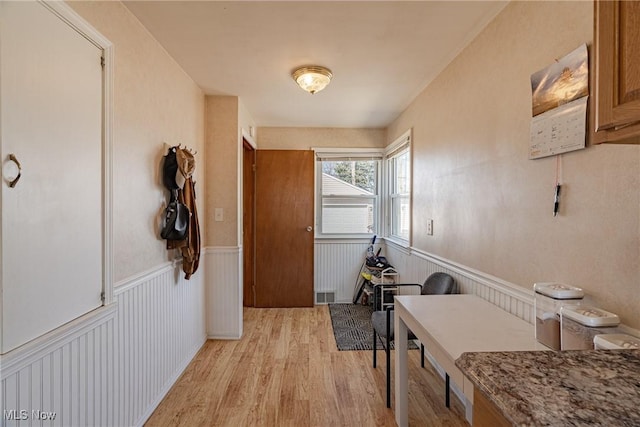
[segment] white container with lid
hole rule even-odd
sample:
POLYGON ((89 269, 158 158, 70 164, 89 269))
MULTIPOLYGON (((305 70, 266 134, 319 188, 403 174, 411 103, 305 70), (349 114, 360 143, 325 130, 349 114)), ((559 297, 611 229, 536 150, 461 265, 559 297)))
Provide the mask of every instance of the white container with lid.
POLYGON ((595 349, 640 349, 640 339, 626 334, 599 334, 594 337, 594 345, 595 349))
POLYGON ((561 310, 561 350, 586 350, 594 348, 594 338, 596 335, 606 333, 606 329, 617 326, 620 322, 619 318, 616 314, 608 312, 599 308, 587 306, 564 306, 561 310))
POLYGON ((550 348, 557 350, 561 350, 560 323, 560 311, 563 306, 567 304, 574 305, 579 305, 584 297, 583 289, 556 282, 540 282, 534 284, 534 309, 536 316, 535 336, 538 341, 550 348))
POLYGON ((603 327, 616 326, 621 322, 617 315, 598 308, 586 306, 578 306, 574 307, 568 306, 564 306, 561 310, 561 314, 583 325, 591 327, 603 327))
POLYGON ((584 291, 580 288, 570 286, 565 284, 554 282, 539 282, 534 284, 534 292, 544 295, 557 300, 578 299, 582 299, 584 296, 584 291))

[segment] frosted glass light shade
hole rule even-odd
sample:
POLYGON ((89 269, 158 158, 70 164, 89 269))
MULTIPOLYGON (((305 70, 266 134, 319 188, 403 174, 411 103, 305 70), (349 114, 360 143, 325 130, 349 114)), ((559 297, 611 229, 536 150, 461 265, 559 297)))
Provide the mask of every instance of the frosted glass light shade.
POLYGON ((301 88, 310 93, 313 94, 322 90, 328 85, 332 77, 332 74, 330 70, 324 67, 318 66, 306 66, 308 67, 303 67, 296 70, 292 73, 292 77, 301 88))

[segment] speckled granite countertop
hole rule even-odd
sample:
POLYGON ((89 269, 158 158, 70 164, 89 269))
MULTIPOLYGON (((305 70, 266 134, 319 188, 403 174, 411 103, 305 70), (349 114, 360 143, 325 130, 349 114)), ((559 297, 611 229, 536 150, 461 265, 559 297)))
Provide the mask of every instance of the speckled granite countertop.
POLYGON ((507 419, 517 426, 640 426, 640 350, 586 350, 582 351, 566 351, 463 353, 456 361, 456 365, 469 379, 503 414, 507 419))

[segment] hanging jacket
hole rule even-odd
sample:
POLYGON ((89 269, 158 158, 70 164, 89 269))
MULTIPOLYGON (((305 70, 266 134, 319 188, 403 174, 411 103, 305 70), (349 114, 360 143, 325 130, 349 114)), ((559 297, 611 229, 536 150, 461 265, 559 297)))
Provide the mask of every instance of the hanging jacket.
POLYGON ((188 207, 191 214, 186 240, 186 245, 182 246, 181 250, 183 257, 183 270, 185 273, 185 279, 189 279, 196 271, 199 265, 201 240, 196 202, 195 183, 190 175, 186 180, 182 194, 185 205, 188 207))

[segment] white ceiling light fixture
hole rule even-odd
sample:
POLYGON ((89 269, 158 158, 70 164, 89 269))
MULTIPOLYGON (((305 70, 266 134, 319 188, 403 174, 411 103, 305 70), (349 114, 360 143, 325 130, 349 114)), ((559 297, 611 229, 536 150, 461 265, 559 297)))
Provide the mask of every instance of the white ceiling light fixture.
POLYGON ((328 68, 320 66, 307 66, 296 69, 292 74, 292 77, 301 88, 310 93, 313 94, 322 90, 328 85, 333 75, 332 73, 328 68))

